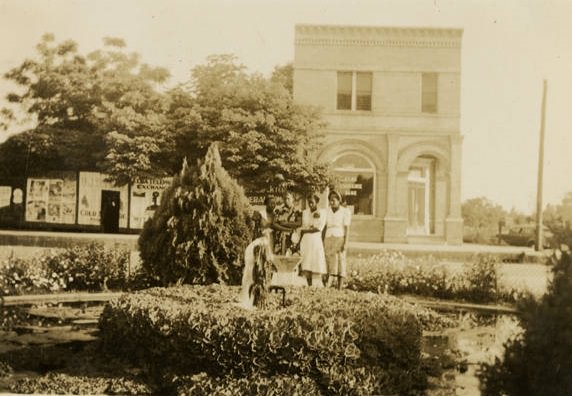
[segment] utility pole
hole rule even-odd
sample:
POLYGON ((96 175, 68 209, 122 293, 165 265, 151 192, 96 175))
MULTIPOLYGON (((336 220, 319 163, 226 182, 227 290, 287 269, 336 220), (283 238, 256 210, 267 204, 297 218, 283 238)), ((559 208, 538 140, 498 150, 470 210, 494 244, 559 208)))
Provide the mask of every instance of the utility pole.
POLYGON ((539 145, 538 168, 537 191, 536 237, 535 242, 535 250, 540 252, 543 248, 543 206, 542 202, 543 194, 543 179, 544 157, 545 122, 545 114, 547 90, 547 81, 543 79, 543 92, 541 112, 540 138, 539 145))

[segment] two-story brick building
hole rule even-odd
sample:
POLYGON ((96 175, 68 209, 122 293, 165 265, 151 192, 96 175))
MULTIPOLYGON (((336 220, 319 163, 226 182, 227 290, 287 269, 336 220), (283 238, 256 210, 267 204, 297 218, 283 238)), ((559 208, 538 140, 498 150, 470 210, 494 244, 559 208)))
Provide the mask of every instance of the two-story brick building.
POLYGON ((297 25, 295 34, 294 97, 297 103, 320 106, 327 124, 325 144, 320 157, 330 162, 343 183, 342 189, 348 204, 353 210, 352 236, 354 240, 394 242, 443 242, 458 244, 462 242, 462 222, 460 200, 461 176, 460 91, 462 30, 456 29, 305 25, 297 25))

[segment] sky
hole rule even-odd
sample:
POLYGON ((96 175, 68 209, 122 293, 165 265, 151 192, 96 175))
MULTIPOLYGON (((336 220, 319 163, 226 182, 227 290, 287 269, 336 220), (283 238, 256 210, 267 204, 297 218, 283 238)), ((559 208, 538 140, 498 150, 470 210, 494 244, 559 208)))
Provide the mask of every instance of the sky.
MULTIPOLYGON (((449 1, 427 0, 333 0, 329 1, 269 0, 165 0, 159 1, 137 0, 0 0, 0 75, 34 55, 34 48, 44 33, 54 33, 57 41, 73 39, 83 54, 101 48, 104 36, 125 38, 128 50, 140 53, 143 62, 168 68, 171 73, 170 86, 188 80, 191 68, 204 62, 209 54, 232 53, 251 70, 269 75, 275 66, 292 62, 294 55, 294 28, 297 23, 421 27, 450 27, 463 29, 461 83, 461 133, 463 137, 462 200, 483 196, 507 208, 532 213, 536 206, 539 135, 543 79, 547 81, 546 124, 543 202, 557 204, 572 187, 572 0, 539 1, 521 0, 459 0, 449 1)), ((13 87, 0 80, 0 96, 4 97, 13 87)), ((0 131, 0 143, 8 136, 0 131)))

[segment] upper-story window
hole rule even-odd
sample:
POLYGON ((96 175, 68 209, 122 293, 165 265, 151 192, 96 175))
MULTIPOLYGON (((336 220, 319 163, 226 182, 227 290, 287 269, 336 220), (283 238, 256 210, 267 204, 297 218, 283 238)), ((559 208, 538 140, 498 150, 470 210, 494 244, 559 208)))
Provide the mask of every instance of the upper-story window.
POLYGON ((352 110, 371 111, 372 95, 372 72, 357 72, 338 72, 337 101, 337 110, 352 110))
POLYGON ((438 73, 422 73, 422 113, 437 113, 438 93, 438 73))

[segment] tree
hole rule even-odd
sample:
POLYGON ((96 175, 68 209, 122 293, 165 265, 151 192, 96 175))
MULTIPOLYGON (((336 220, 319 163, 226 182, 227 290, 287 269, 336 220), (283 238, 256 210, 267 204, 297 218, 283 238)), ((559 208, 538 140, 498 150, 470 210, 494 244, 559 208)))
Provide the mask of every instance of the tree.
POLYGON ((242 273, 242 256, 247 245, 252 239, 252 210, 242 188, 228 174, 223 168, 216 144, 209 147, 205 158, 199 161, 196 167, 189 167, 185 161, 182 171, 165 194, 160 206, 153 218, 145 223, 144 228, 139 239, 139 246, 144 267, 147 272, 158 278, 165 284, 177 282, 208 284, 213 283, 239 284, 242 273))
MULTIPOLYGON (((79 54, 76 42, 69 40, 56 44, 53 35, 46 34, 37 46, 38 58, 26 60, 19 66, 11 70, 3 76, 19 86, 19 93, 10 93, 7 97, 10 102, 17 105, 27 114, 34 118, 37 126, 22 136, 14 136, 7 145, 16 150, 10 157, 27 158, 26 164, 19 162, 12 164, 4 156, 0 160, 0 171, 7 168, 22 176, 32 169, 45 169, 43 163, 51 164, 61 170, 89 169, 108 172, 118 184, 126 183, 135 173, 139 176, 151 176, 164 173, 161 168, 150 166, 165 136, 163 114, 167 105, 165 95, 158 93, 156 87, 168 78, 168 70, 140 64, 138 54, 124 52, 125 43, 121 39, 109 38, 104 39, 105 48, 86 55, 79 54), (142 155, 133 155, 128 150, 139 146, 142 155)), ((5 118, 14 121, 14 113, 4 109, 5 118)))
POLYGON ((280 83, 266 79, 258 74, 248 74, 232 55, 217 55, 209 57, 206 64, 195 67, 192 72, 192 78, 188 86, 182 86, 170 92, 169 131, 172 135, 174 144, 172 158, 177 163, 184 154, 193 158, 200 158, 212 142, 220 142, 220 151, 224 166, 248 191, 265 191, 268 186, 291 188, 306 192, 313 188, 321 190, 330 182, 330 177, 327 164, 316 161, 322 134, 322 123, 317 109, 295 105, 287 89, 280 83))
POLYGON ((544 219, 544 222, 550 230, 552 234, 551 245, 555 247, 559 247, 564 244, 571 248, 572 248, 572 192, 567 192, 559 205, 547 205, 543 215, 544 219))
POLYGON ((292 62, 284 65, 275 67, 271 76, 271 81, 279 84, 286 88, 290 95, 293 95, 293 87, 294 83, 293 80, 294 68, 292 62))
POLYGON ((474 234, 471 241, 476 242, 490 242, 490 239, 498 232, 499 222, 506 218, 506 213, 500 205, 495 204, 485 197, 480 197, 466 200, 462 205, 462 216, 466 227, 474 234))

